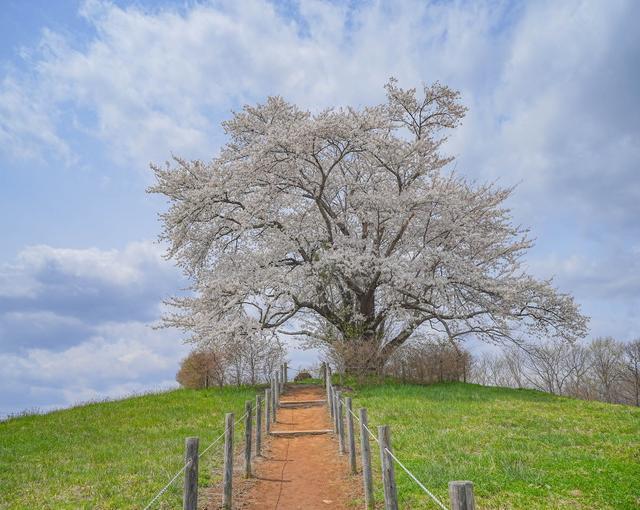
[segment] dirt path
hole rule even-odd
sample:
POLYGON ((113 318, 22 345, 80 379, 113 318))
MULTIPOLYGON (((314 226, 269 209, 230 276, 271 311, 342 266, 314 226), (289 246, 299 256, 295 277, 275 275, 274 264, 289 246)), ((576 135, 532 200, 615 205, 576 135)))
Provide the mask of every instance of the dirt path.
MULTIPOLYGON (((348 503, 358 496, 356 480, 349 476, 347 462, 344 456, 339 455, 336 440, 332 434, 285 437, 270 436, 263 453, 264 457, 254 464, 256 477, 251 486, 241 496, 237 506, 244 509, 270 509, 274 510, 301 509, 349 509, 348 503)), ((278 409, 277 423, 272 427, 272 431, 294 431, 332 429, 326 405, 315 406, 291 408, 282 407, 278 409)), ((325 395, 322 387, 291 386, 281 398, 281 402, 325 399, 325 395)))

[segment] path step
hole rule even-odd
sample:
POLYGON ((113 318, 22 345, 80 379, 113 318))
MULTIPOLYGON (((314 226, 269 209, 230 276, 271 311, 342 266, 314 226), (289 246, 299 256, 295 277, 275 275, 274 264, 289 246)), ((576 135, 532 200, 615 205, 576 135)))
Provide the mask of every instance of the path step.
POLYGON ((318 405, 322 405, 326 403, 326 400, 310 400, 288 401, 284 401, 280 400, 279 405, 282 407, 294 407, 301 406, 318 405))
POLYGON ((331 433, 334 431, 331 429, 320 429, 318 430, 304 430, 282 431, 270 431, 269 434, 273 436, 280 437, 293 437, 309 435, 319 435, 331 433))

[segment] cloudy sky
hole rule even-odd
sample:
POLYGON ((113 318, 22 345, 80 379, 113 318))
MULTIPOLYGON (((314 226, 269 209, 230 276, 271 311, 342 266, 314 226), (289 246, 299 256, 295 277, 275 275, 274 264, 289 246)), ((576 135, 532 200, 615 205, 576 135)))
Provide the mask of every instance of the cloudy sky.
MULTIPOLYGON (((143 191, 152 182, 148 162, 162 162, 172 155, 210 159, 225 140, 219 124, 233 110, 277 94, 314 110, 333 105, 367 105, 384 100, 383 84, 394 75, 405 88, 438 80, 459 89, 470 110, 462 128, 449 141, 447 151, 457 156, 456 170, 472 179, 518 186, 510 204, 516 221, 530 227, 537 242, 526 261, 538 277, 553 277, 560 290, 573 293, 591 319, 591 336, 610 335, 625 340, 640 336, 640 166, 640 3, 634 0, 504 2, 426 1, 353 2, 287 1, 91 1, 3 0, 0 16, 0 376, 0 415, 27 409, 48 409, 86 400, 170 386, 185 348, 176 332, 149 329, 161 312, 163 299, 186 284, 155 242, 159 227, 156 215, 166 204, 143 191)), ((294 361, 302 362, 305 356, 294 352, 294 361)))

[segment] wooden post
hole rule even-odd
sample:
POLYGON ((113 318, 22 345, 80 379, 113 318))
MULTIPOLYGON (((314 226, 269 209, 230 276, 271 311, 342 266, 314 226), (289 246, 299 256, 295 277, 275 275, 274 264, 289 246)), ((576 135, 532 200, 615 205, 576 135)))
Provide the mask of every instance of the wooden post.
POLYGON ((326 387, 326 379, 327 381, 326 374, 326 362, 322 362, 321 365, 320 369, 320 373, 323 385, 326 387))
POLYGON ((338 427, 337 406, 337 393, 338 393, 334 388, 332 391, 332 396, 333 420, 333 428, 335 433, 337 434, 338 432, 338 427))
POLYGON ((346 452, 344 423, 343 412, 343 405, 341 399, 341 392, 337 392, 337 403, 336 401, 337 409, 337 416, 338 422, 337 426, 338 430, 339 446, 339 450, 340 454, 344 454, 346 452))
POLYGON ((183 510, 197 510, 198 488, 198 449, 199 441, 198 437, 187 437, 185 443, 185 464, 189 464, 185 469, 184 478, 183 501, 183 510))
POLYGON ((334 414, 334 395, 333 388, 329 382, 328 386, 327 397, 327 403, 329 408, 330 416, 333 420, 334 414))
POLYGON ((451 481, 449 484, 449 494, 451 502, 451 506, 452 510, 475 510, 475 505, 473 489, 473 483, 470 481, 451 481))
POLYGON ((262 440, 262 396, 258 395, 256 398, 256 409, 255 442, 255 456, 261 456, 262 440))
POLYGON ((368 417, 366 408, 359 408, 360 426, 361 456, 363 482, 365 498, 365 505, 368 510, 374 509, 374 503, 373 482, 371 464, 371 454, 368 427, 368 417))
POLYGON ((225 435, 224 458, 223 485, 223 510, 231 510, 232 506, 232 489, 233 467, 233 449, 234 427, 234 413, 227 413, 225 417, 225 435))
POLYGON ((252 401, 250 400, 245 402, 245 447, 244 464, 245 478, 250 478, 252 474, 251 471, 252 438, 252 401))
POLYGON ((332 410, 331 412, 332 407, 331 400, 332 397, 331 392, 331 382, 329 377, 327 376, 328 372, 328 366, 325 362, 325 374, 326 378, 325 382, 326 392, 327 405, 330 411, 332 417, 332 410))
POLYGON ((276 424, 276 419, 277 399, 276 401, 277 396, 275 374, 274 375, 272 381, 271 396, 271 400, 272 400, 271 404, 272 420, 272 424, 276 424))
POLYGON ((391 444, 391 438, 390 429, 387 425, 378 427, 378 437, 380 445, 380 454, 385 503, 385 510, 398 510, 397 489, 395 479, 394 464, 393 460, 386 450, 392 451, 391 444))
POLYGON ((354 427, 352 411, 352 401, 351 397, 345 397, 346 408, 347 430, 347 436, 349 448, 348 450, 349 454, 350 469, 352 474, 356 474, 357 472, 354 427))
POLYGON ((272 423, 275 422, 274 416, 275 398, 275 387, 274 389, 275 381, 275 377, 273 374, 272 376, 270 388, 271 402, 272 419, 272 423))
POLYGON ((271 389, 265 389, 265 431, 268 433, 271 427, 271 389))
POLYGON ((288 383, 288 364, 285 362, 283 366, 284 368, 284 384, 288 383))
POLYGON ((276 408, 278 407, 280 399, 280 392, 281 388, 280 383, 280 373, 276 371, 275 378, 275 396, 276 396, 275 400, 276 404, 276 408))

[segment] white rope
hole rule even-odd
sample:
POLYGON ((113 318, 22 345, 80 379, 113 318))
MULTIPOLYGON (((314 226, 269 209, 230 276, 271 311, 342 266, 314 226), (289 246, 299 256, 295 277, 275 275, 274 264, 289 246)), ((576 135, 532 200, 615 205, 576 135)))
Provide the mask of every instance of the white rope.
MULTIPOLYGON (((418 485, 440 508, 444 510, 448 510, 448 508, 415 477, 404 465, 389 449, 385 447, 385 450, 400 466, 418 485)), ((341 399, 340 399, 344 406, 352 415, 365 429, 374 440, 380 445, 380 443, 378 439, 367 426, 362 423, 358 416, 356 416, 354 412, 346 406, 346 403, 341 399)))
POLYGON ((186 468, 190 466, 192 461, 190 459, 174 476, 154 497, 144 508, 144 510, 148 510, 151 506, 158 498, 164 494, 164 493, 173 483, 186 469, 186 468))
POLYGON ((378 439, 368 427, 368 426, 363 424, 360 419, 352 410, 347 407, 345 402, 343 402, 343 403, 345 407, 351 414, 365 429, 369 434, 373 440, 374 439, 378 444, 380 444, 378 439))
MULTIPOLYGON (((200 453, 198 457, 200 458, 201 457, 212 447, 221 439, 224 437, 229 428, 229 426, 222 434, 215 439, 200 453)), ((234 421, 234 425, 238 423, 238 422, 246 417, 248 413, 246 411, 245 414, 239 418, 238 418, 234 421)))
POLYGON ((438 506, 444 510, 448 510, 448 508, 441 503, 439 499, 426 488, 403 464, 389 449, 385 447, 385 452, 389 454, 412 479, 418 484, 420 488, 422 488, 424 492, 428 494, 431 498, 438 506))

